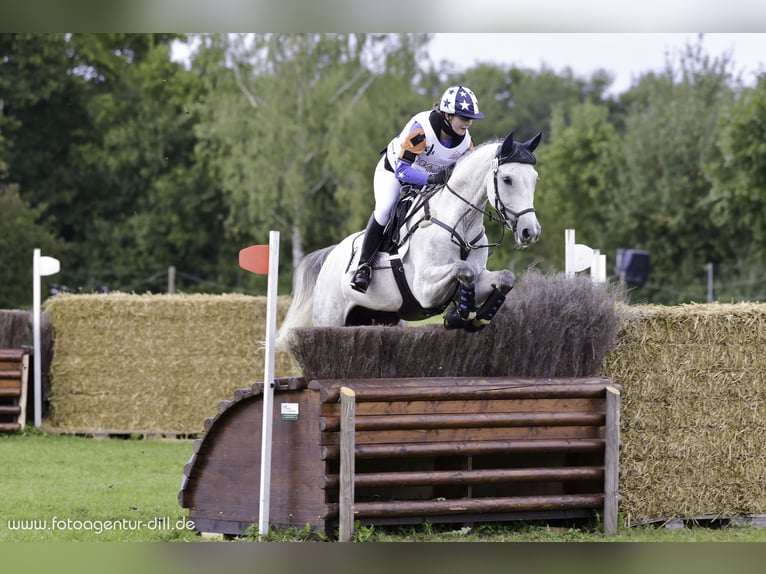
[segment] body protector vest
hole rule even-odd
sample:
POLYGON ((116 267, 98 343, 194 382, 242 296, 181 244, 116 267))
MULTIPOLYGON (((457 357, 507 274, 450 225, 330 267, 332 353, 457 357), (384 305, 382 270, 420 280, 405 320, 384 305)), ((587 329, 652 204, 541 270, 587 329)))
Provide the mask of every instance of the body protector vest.
POLYGON ((397 137, 391 140, 386 149, 387 159, 391 166, 395 166, 397 161, 400 157, 402 142, 408 137, 415 123, 419 124, 422 128, 426 138, 424 151, 418 155, 412 164, 414 168, 429 174, 436 173, 442 169, 453 165, 471 146, 471 139, 470 134, 466 133, 462 140, 456 147, 450 148, 446 147, 440 142, 437 134, 429 121, 430 111, 424 111, 412 117, 397 137))

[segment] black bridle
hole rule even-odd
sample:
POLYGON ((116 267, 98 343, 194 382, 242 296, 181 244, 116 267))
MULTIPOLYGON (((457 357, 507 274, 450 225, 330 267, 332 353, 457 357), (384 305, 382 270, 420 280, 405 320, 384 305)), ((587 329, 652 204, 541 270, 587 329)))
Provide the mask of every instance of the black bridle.
POLYGON ((499 150, 491 164, 493 175, 494 191, 495 199, 493 208, 501 215, 502 219, 495 219, 501 221, 506 227, 515 232, 515 227, 520 217, 528 213, 536 213, 535 207, 530 207, 517 212, 507 207, 503 202, 500 196, 498 186, 499 172, 499 166, 510 161, 510 156, 502 157, 499 150), (514 218, 512 220, 508 214, 514 218))
POLYGON ((510 152, 502 155, 503 147, 499 146, 491 165, 495 196, 493 208, 499 217, 474 204, 458 193, 447 183, 427 187, 418 193, 421 203, 410 211, 414 214, 421 204, 424 210, 424 217, 410 228, 409 233, 400 241, 404 243, 420 225, 427 221, 438 225, 450 233, 451 241, 461 248, 461 259, 466 259, 471 250, 496 247, 502 244, 506 228, 515 233, 515 229, 519 219, 524 214, 537 212, 533 206, 517 212, 504 205, 499 193, 498 174, 500 165, 513 162, 535 164, 536 160, 533 154, 525 148, 514 143, 510 152), (486 234, 483 230, 473 239, 466 241, 455 228, 473 211, 483 214, 491 220, 502 224, 500 237, 497 242, 480 245, 475 244, 486 234), (441 190, 445 189, 470 207, 458 220, 454 227, 447 224, 431 215, 428 200, 441 190))

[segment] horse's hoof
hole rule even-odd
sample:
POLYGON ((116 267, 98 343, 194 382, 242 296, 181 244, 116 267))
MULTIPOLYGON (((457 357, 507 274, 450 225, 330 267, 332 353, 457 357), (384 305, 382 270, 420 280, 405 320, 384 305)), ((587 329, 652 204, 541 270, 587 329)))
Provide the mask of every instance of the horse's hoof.
POLYGON ((457 310, 453 308, 445 314, 444 319, 444 325, 445 329, 449 330, 460 329, 464 328, 466 324, 465 320, 461 318, 457 310))

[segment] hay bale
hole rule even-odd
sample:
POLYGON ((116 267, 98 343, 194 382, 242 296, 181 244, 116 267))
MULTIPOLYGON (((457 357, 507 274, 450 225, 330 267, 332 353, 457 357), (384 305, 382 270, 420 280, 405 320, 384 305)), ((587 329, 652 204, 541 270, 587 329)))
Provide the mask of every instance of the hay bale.
POLYGON ((766 357, 762 351, 766 342, 766 305, 748 304, 698 304, 673 307, 647 306, 630 308, 619 337, 619 345, 606 357, 603 374, 622 383, 622 427, 621 479, 622 507, 632 520, 649 520, 678 517, 687 518, 709 515, 733 516, 743 514, 763 514, 766 510, 766 405, 766 357))
POLYGON ((371 327, 309 328, 292 330, 289 340, 290 349, 307 379, 332 379, 382 377, 470 377, 515 376, 521 377, 596 376, 606 355, 616 345, 620 322, 618 302, 622 300, 621 291, 608 285, 595 283, 584 277, 567 278, 563 274, 551 275, 529 272, 521 278, 490 325, 479 332, 447 331, 442 326, 430 325, 417 328, 381 326, 371 327))
MULTIPOLYGON (((266 298, 241 295, 134 295, 114 293, 106 295, 57 295, 45 303, 51 317, 55 336, 51 392, 51 412, 46 424, 58 429, 77 431, 192 433, 201 432, 204 419, 213 415, 219 401, 231 398, 234 390, 262 380, 265 352, 261 342, 264 337, 266 298)), ((295 368, 287 355, 281 355, 275 367, 277 375, 295 374, 295 368)), ((288 301, 281 298, 278 312, 284 314, 288 301)))

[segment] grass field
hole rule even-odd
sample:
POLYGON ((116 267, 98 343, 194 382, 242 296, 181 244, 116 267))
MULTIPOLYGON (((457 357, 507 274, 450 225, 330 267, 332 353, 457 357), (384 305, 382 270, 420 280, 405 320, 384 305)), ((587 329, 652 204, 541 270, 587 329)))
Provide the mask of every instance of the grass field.
MULTIPOLYGON (((3 462, 0 478, 0 542, 63 542, 76 541, 145 542, 200 541, 201 537, 193 530, 177 500, 184 466, 192 453, 192 440, 126 439, 102 439, 31 432, 0 436, 0 458, 3 462)), ((648 526, 637 528, 622 528, 616 536, 606 537, 594 526, 577 528, 537 525, 486 524, 469 527, 427 525, 414 527, 380 528, 361 527, 356 530, 356 541, 379 542, 636 542, 766 542, 766 530, 748 526, 730 526, 719 528, 696 527, 673 530, 648 526)), ((273 542, 289 542, 318 539, 301 530, 271 531, 265 540, 273 542)))
POLYGON ((27 434, 0 436, 0 457, 3 461, 3 471, 0 475, 0 541, 141 541, 196 540, 195 531, 177 527, 177 522, 183 519, 186 511, 178 505, 177 496, 184 465, 192 453, 192 441, 98 439, 31 432, 27 434))

